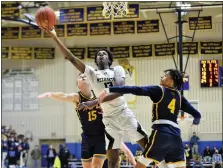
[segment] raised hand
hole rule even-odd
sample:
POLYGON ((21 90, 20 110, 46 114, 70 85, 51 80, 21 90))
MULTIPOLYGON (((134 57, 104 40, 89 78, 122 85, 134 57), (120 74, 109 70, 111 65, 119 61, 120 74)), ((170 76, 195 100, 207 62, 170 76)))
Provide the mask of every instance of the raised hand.
POLYGON ((80 103, 78 106, 78 110, 84 110, 84 111, 88 109, 89 108, 91 107, 89 107, 87 102, 82 102, 84 103, 80 103))
POLYGON ((51 36, 53 37, 51 38, 55 38, 53 39, 57 38, 57 34, 54 27, 53 28, 52 30, 49 29, 45 27, 40 27, 40 29, 41 29, 51 36))
POLYGON ((94 107, 98 104, 98 100, 93 100, 91 101, 83 102, 78 105, 78 110, 86 110, 94 107))
POLYGON ((51 92, 47 92, 42 94, 41 94, 36 98, 44 98, 52 96, 52 93, 51 92))

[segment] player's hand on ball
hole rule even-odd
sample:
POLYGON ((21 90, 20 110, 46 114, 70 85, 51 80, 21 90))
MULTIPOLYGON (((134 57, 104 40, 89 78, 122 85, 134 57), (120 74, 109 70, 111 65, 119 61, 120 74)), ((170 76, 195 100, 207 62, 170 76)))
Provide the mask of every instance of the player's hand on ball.
POLYGON ((57 34, 54 27, 53 28, 52 30, 49 29, 44 27, 40 27, 41 29, 54 38, 57 38, 57 34))
POLYGON ((41 94, 36 98, 43 98, 52 96, 52 93, 51 92, 47 92, 42 94, 41 94))

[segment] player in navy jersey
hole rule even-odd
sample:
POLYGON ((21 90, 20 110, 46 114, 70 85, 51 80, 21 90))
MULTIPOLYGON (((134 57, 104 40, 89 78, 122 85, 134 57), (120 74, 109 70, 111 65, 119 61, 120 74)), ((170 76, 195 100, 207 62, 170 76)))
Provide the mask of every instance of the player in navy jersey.
MULTIPOLYGON (((67 94, 60 92, 50 92, 44 93, 38 96, 38 98, 42 98, 47 97, 55 99, 61 101, 72 102, 74 105, 79 119, 82 126, 83 133, 82 134, 81 154, 82 160, 82 164, 84 168, 100 168, 103 166, 104 160, 106 158, 106 154, 105 131, 105 127, 102 121, 102 112, 100 107, 96 106, 90 109, 85 110, 81 110, 77 108, 80 103, 96 99, 96 97, 91 89, 88 81, 85 74, 79 74, 77 81, 77 85, 80 91, 76 93, 67 94)), ((136 163, 134 157, 131 152, 123 142, 122 143, 121 148, 128 156, 131 160, 131 162, 134 166, 136 163)))
POLYGON ((120 95, 127 94, 132 94, 140 96, 148 96, 153 102, 152 114, 153 130, 149 138, 149 140, 143 153, 143 156, 140 156, 137 163, 136 168, 141 168, 149 165, 152 161, 158 164, 164 160, 167 166, 172 165, 175 167, 185 167, 186 163, 184 153, 184 148, 182 142, 180 129, 177 123, 177 120, 180 109, 190 114, 194 117, 193 124, 197 126, 200 122, 201 115, 187 100, 185 97, 180 94, 179 90, 183 84, 183 77, 179 71, 173 69, 169 69, 164 71, 164 75, 161 79, 160 84, 161 86, 155 85, 157 86, 120 86, 107 88, 104 92, 102 92, 99 98, 99 102, 103 102, 103 99, 106 94, 111 92, 120 93, 120 95))
POLYGON ((105 131, 105 127, 102 121, 102 117, 101 110, 99 106, 95 106, 94 108, 86 110, 87 111, 79 110, 77 109, 79 103, 87 101, 96 99, 94 93, 90 88, 89 83, 85 75, 81 73, 78 77, 77 81, 77 85, 80 91, 76 93, 64 94, 66 93, 58 92, 49 92, 41 94, 38 98, 42 98, 47 97, 61 101, 71 102, 73 103, 76 110, 77 115, 80 121, 82 128, 83 131, 81 135, 82 139, 81 148, 81 154, 82 164, 84 168, 89 168, 93 167, 102 168, 104 161, 106 157, 106 152, 105 131))

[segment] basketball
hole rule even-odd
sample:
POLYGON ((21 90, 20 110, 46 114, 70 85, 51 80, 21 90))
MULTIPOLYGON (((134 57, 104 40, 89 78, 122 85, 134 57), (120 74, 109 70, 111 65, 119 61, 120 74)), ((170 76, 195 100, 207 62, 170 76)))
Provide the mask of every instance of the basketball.
POLYGON ((36 22, 40 28, 41 27, 46 28, 51 30, 53 28, 56 23, 56 17, 55 13, 51 8, 47 7, 43 7, 37 10, 35 18, 36 22))

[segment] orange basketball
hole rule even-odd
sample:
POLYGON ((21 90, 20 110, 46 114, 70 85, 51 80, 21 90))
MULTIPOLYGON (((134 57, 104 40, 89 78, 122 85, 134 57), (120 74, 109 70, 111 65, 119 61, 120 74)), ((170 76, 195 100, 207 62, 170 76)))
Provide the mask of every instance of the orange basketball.
POLYGON ((36 22, 40 28, 41 27, 46 28, 51 30, 56 23, 56 15, 55 13, 51 8, 47 7, 43 7, 37 10, 35 18, 36 22))

